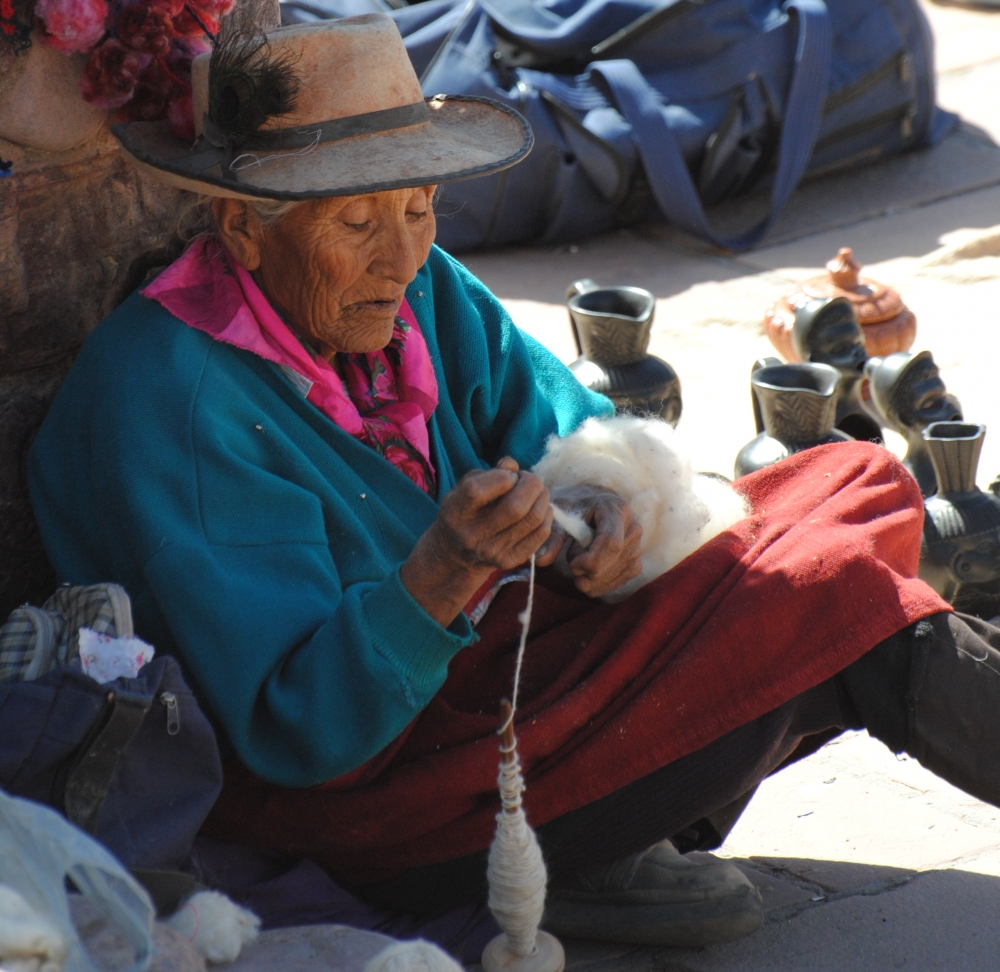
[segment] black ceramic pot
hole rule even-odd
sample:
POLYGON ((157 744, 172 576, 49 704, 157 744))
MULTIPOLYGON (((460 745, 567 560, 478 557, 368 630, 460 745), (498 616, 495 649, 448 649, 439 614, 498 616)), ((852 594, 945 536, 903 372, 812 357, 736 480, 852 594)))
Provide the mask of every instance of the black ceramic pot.
POLYGON ((793 345, 802 361, 831 365, 840 372, 840 380, 837 391, 837 405, 834 426, 854 439, 882 443, 881 428, 876 416, 869 411, 862 396, 862 382, 864 365, 867 358, 864 335, 851 302, 845 297, 813 299, 797 309, 792 334, 793 345))
POLYGON ((590 279, 575 282, 568 290, 568 308, 580 357, 570 366, 577 379, 587 387, 609 397, 618 411, 657 415, 673 425, 677 425, 682 409, 680 380, 673 368, 661 359, 647 353, 656 300, 648 291, 633 287, 598 288, 590 279))
POLYGON ((930 425, 923 434, 937 477, 938 493, 924 500, 925 516, 919 576, 944 598, 961 610, 979 614, 985 611, 996 613, 995 606, 1000 596, 1000 500, 993 493, 983 492, 976 485, 977 467, 986 429, 984 425, 958 422, 938 422, 930 425))
POLYGON ((735 463, 735 477, 739 477, 772 464, 802 450, 819 445, 852 440, 850 436, 834 428, 837 410, 837 397, 840 375, 836 369, 826 364, 796 363, 770 365, 757 368, 751 375, 752 392, 758 407, 763 431, 740 450, 735 463))
POLYGON ((924 497, 932 495, 937 491, 937 478, 923 432, 934 422, 962 422, 963 416, 959 400, 947 391, 930 351, 917 353, 897 352, 882 358, 869 358, 865 365, 865 375, 869 382, 871 401, 885 424, 905 438, 908 447, 903 462, 917 481, 924 497))

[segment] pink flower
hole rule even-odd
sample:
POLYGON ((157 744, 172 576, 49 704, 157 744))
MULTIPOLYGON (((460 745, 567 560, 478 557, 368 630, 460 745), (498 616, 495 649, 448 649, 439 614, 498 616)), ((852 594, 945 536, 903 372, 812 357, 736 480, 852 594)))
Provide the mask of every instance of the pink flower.
POLYGON ((118 39, 108 39, 89 54, 81 80, 81 94, 86 101, 97 106, 109 109, 120 108, 132 98, 142 72, 151 60, 150 56, 128 49, 118 39))
POLYGON ((35 7, 36 28, 40 39, 49 46, 65 54, 88 51, 99 43, 104 34, 109 11, 105 0, 38 0, 35 7))
POLYGON ((124 9, 118 19, 117 24, 118 37, 124 45, 134 50, 147 53, 157 57, 165 57, 170 53, 173 40, 171 17, 169 11, 164 7, 157 4, 147 4, 138 0, 124 9))
POLYGON ((189 144, 193 144, 196 138, 194 123, 192 99, 191 94, 185 94, 169 104, 167 111, 167 116, 170 122, 171 130, 174 136, 189 144))

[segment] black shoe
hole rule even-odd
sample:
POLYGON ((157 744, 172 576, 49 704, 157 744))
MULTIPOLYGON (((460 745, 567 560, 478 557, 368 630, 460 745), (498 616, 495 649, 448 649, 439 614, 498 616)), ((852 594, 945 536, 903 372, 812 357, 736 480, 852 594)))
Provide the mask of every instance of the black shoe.
POLYGON ((669 841, 664 841, 643 852, 607 865, 579 868, 572 876, 550 882, 543 926, 559 936, 644 945, 697 947, 734 940, 752 933, 764 923, 763 904, 757 890, 736 866, 704 852, 681 856, 669 841))

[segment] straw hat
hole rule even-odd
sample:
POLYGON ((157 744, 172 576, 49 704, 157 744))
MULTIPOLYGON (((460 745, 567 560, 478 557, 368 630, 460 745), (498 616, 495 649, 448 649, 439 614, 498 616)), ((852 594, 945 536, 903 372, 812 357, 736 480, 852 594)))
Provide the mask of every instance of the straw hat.
POLYGON ((221 40, 213 53, 197 56, 192 65, 192 93, 197 140, 193 146, 172 135, 168 121, 123 123, 111 127, 126 153, 140 166, 172 185, 209 195, 248 198, 296 199, 357 194, 465 179, 497 171, 519 162, 530 150, 533 138, 527 122, 511 109, 485 98, 437 96, 426 101, 394 21, 385 15, 375 14, 320 23, 282 27, 261 34, 235 33, 221 40))

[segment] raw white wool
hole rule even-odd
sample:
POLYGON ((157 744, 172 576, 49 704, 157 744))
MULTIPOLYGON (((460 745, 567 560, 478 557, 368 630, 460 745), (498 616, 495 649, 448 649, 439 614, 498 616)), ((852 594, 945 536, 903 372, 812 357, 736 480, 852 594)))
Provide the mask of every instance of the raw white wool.
POLYGON ((593 538, 593 530, 579 515, 565 510, 555 504, 551 505, 554 520, 567 534, 578 542, 584 548, 588 547, 593 538))
POLYGON ((608 419, 588 419, 574 433, 562 438, 550 437, 545 454, 533 470, 549 489, 554 504, 559 502, 560 494, 576 486, 591 485, 605 488, 625 499, 642 528, 642 574, 603 599, 618 602, 677 564, 708 541, 745 517, 748 511, 744 499, 726 483, 714 477, 695 473, 682 440, 670 425, 658 419, 618 416, 608 419))
POLYGON ((62 969, 67 956, 67 947, 64 937, 52 921, 37 911, 14 889, 6 885, 0 885, 0 967, 4 970, 36 970, 40 972, 57 972, 62 969))
POLYGON ((259 933, 260 919, 250 911, 236 904, 223 894, 213 891, 199 891, 191 897, 165 922, 190 941, 198 953, 210 963, 228 963, 234 961, 244 947, 255 941, 259 933))
POLYGON ((393 943, 380 951, 365 965, 363 972, 463 972, 462 966, 439 947, 421 939, 393 943))

